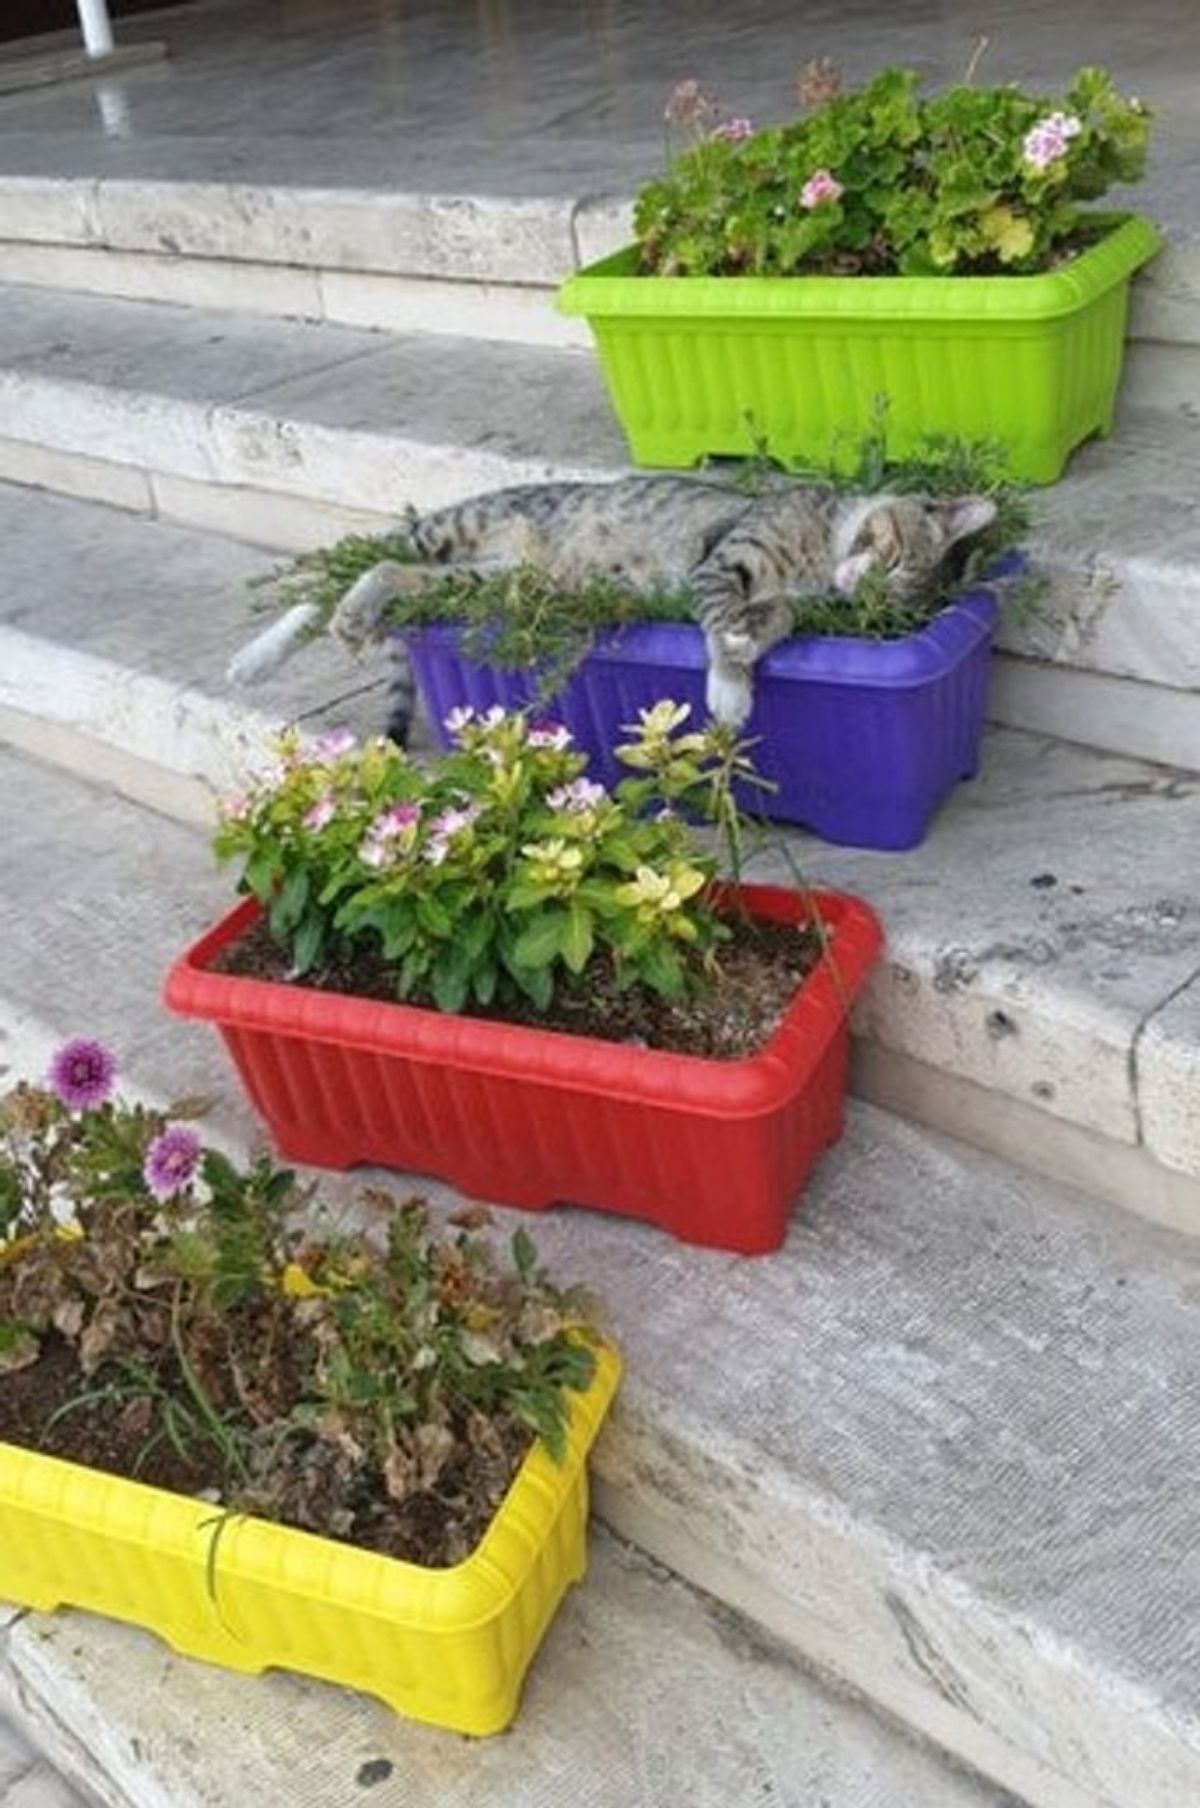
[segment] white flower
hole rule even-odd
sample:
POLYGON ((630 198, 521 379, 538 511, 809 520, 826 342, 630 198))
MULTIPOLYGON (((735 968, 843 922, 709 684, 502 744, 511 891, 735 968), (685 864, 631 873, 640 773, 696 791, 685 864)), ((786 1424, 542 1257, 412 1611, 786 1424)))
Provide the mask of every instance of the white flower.
POLYGON ((475 711, 473 707, 468 705, 460 705, 451 709, 444 718, 444 725, 447 731, 453 736, 457 736, 475 720, 475 711))
POLYGON ((570 746, 573 738, 571 733, 563 724, 551 722, 543 722, 531 727, 527 739, 530 748, 543 750, 564 751, 570 746))

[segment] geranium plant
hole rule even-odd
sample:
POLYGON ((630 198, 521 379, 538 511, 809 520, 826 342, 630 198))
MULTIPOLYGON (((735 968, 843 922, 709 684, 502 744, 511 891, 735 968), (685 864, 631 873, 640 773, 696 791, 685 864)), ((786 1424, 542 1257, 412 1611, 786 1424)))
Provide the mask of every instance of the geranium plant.
POLYGON ((329 734, 306 747, 295 733, 283 736, 275 761, 242 796, 226 801, 215 844, 219 857, 241 861, 242 883, 264 905, 271 935, 289 948, 294 976, 364 950, 378 955, 394 978, 394 996, 449 1011, 527 999, 541 1010, 596 958, 622 983, 674 998, 713 977, 715 951, 729 933, 710 894, 716 859, 701 847, 687 816, 699 812, 724 825, 737 866, 741 834, 731 786, 752 776, 742 748, 726 729, 689 730, 687 708, 666 701, 642 712, 618 753, 632 775, 610 790, 590 779, 565 727, 501 710, 456 709, 448 720, 454 748, 434 764, 419 764, 383 738, 358 746, 348 733, 329 734))
POLYGON ((1031 96, 1015 86, 977 87, 967 82, 926 98, 913 71, 888 68, 859 90, 843 93, 829 65, 810 67, 801 83, 802 115, 792 122, 755 131, 748 120, 726 118, 711 91, 694 81, 680 83, 667 103, 667 124, 687 141, 663 178, 647 184, 638 197, 634 219, 643 273, 666 275, 962 275, 1041 272, 1089 238, 1091 218, 1081 205, 1143 175, 1151 117, 1143 102, 1121 96, 1106 71, 1085 67, 1060 96, 1031 96))
POLYGON ((468 1212, 439 1239, 420 1201, 390 1211, 382 1248, 362 1235, 312 1230, 320 1211, 292 1175, 264 1158, 239 1168, 181 1118, 112 1098, 113 1059, 100 1044, 78 1037, 56 1055, 48 1088, 20 1084, 0 1101, 0 1437, 95 1461, 169 1485, 208 1491, 221 1505, 437 1565, 460 1561, 480 1538, 535 1435, 561 1457, 571 1392, 588 1388, 596 1363, 585 1295, 552 1286, 525 1231, 517 1231, 507 1266, 478 1232, 488 1214, 468 1212))

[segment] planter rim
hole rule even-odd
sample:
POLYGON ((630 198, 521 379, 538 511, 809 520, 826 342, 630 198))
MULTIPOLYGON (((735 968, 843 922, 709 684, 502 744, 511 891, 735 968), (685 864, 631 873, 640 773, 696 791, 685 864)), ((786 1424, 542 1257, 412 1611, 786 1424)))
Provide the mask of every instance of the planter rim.
POLYGON ((1076 312, 1128 277, 1159 250, 1164 240, 1157 227, 1141 215, 1105 212, 1092 217, 1110 228, 1101 240, 1058 269, 1031 275, 993 276, 648 276, 635 273, 636 243, 579 270, 560 285, 556 303, 563 313, 599 318, 613 317, 674 320, 703 318, 889 320, 929 325, 969 320, 1002 324, 1044 320, 1076 312))
MULTIPOLYGON (((243 1580, 277 1585, 307 1601, 334 1603, 394 1624, 399 1632, 464 1633, 495 1618, 516 1595, 577 1480, 621 1378, 622 1362, 613 1344, 600 1342, 593 1381, 584 1393, 570 1393, 566 1452, 560 1465, 536 1438, 475 1550, 453 1567, 432 1568, 249 1515, 232 1516, 223 1528, 216 1568, 216 1593, 243 1580)), ((174 1554, 205 1565, 214 1520, 223 1511, 207 1501, 0 1441, 0 1505, 38 1512, 42 1517, 121 1539, 134 1549, 170 1548, 174 1554)), ((143 1624, 155 1624, 154 1589, 131 1582, 128 1602, 143 1624)))
MULTIPOLYGON (((758 671, 767 678, 893 689, 914 688, 931 682, 961 660, 970 647, 992 632, 1000 609, 994 586, 1020 574, 1027 566, 1025 554, 1014 551, 976 579, 914 633, 885 640, 827 634, 794 635, 778 645, 759 662, 758 671)), ((700 671, 707 663, 702 631, 692 622, 646 620, 600 632, 584 657, 589 660, 618 659, 638 664, 668 663, 700 671)), ((449 621, 395 631, 408 643, 450 646, 460 643, 462 625, 449 621)))
POLYGON ((815 1070, 845 1018, 883 941, 881 925, 870 905, 848 893, 749 884, 722 888, 768 920, 798 922, 814 912, 831 935, 823 954, 795 992, 772 1036, 755 1054, 732 1061, 622 1044, 560 1031, 327 992, 281 982, 211 972, 211 960, 262 915, 256 899, 244 899, 176 960, 167 975, 162 998, 170 1011, 227 1026, 409 1058, 425 1064, 552 1085, 558 1090, 695 1111, 726 1119, 757 1116, 792 1096, 815 1070))

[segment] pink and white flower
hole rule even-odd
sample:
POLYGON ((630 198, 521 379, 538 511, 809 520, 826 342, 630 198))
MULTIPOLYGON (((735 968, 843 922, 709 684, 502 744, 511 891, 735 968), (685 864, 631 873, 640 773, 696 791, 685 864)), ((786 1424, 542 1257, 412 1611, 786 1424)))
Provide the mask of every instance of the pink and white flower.
POLYGON ((245 794, 237 794, 224 797, 218 801, 218 812, 222 822, 242 822, 247 820, 251 814, 253 806, 251 798, 245 794))
POLYGON ((324 829, 336 814, 336 800, 332 793, 326 792, 307 810, 301 820, 304 828, 310 832, 317 833, 324 829))
POLYGON ((837 201, 844 192, 843 186, 829 170, 823 168, 816 171, 805 183, 800 193, 800 205, 807 210, 811 210, 824 203, 837 201))
POLYGON ((344 727, 339 727, 320 736, 314 741, 312 751, 314 756, 318 761, 327 762, 334 760, 353 750, 356 745, 356 738, 350 730, 344 727))
POLYGON ((1023 154, 1026 161, 1038 170, 1044 170, 1067 155, 1070 143, 1082 131, 1082 123, 1076 116, 1059 112, 1055 112, 1038 121, 1026 135, 1023 141, 1023 154))
POLYGON ((736 144, 743 143, 754 135, 754 127, 752 121, 748 118, 739 116, 730 119, 716 126, 710 136, 714 139, 736 144))
POLYGON ((398 804, 390 807, 372 822, 358 850, 358 859, 377 871, 395 863, 401 854, 409 850, 415 841, 422 811, 418 804, 398 804))
POLYGON ((471 804, 460 808, 447 808, 430 823, 430 836, 424 851, 424 857, 430 865, 441 865, 447 857, 454 837, 470 829, 480 813, 480 806, 471 804))
POLYGON ((594 810, 609 797, 604 785, 589 780, 581 776, 559 787, 547 794, 546 801, 551 810, 571 814, 581 814, 594 810))
POLYGON ((481 812, 478 805, 470 805, 460 808, 447 808, 429 824, 431 836, 447 839, 471 827, 481 812))

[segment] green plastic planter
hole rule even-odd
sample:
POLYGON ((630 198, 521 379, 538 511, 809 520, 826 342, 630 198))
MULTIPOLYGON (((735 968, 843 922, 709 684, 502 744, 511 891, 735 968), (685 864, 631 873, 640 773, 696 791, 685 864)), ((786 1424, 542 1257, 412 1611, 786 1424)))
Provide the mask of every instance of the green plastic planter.
POLYGON ((1157 230, 1139 216, 1113 216, 1105 237, 1064 267, 1041 275, 1002 277, 648 277, 635 274, 636 247, 628 248, 570 277, 558 293, 562 311, 589 319, 610 393, 637 465, 689 468, 708 456, 747 455, 765 449, 787 467, 853 470, 864 440, 878 428, 879 398, 885 398, 889 457, 917 456, 930 435, 999 442, 1009 450, 1009 476, 1027 482, 1053 482, 1076 444, 1111 429, 1121 365, 1131 276, 1160 246, 1157 230))

